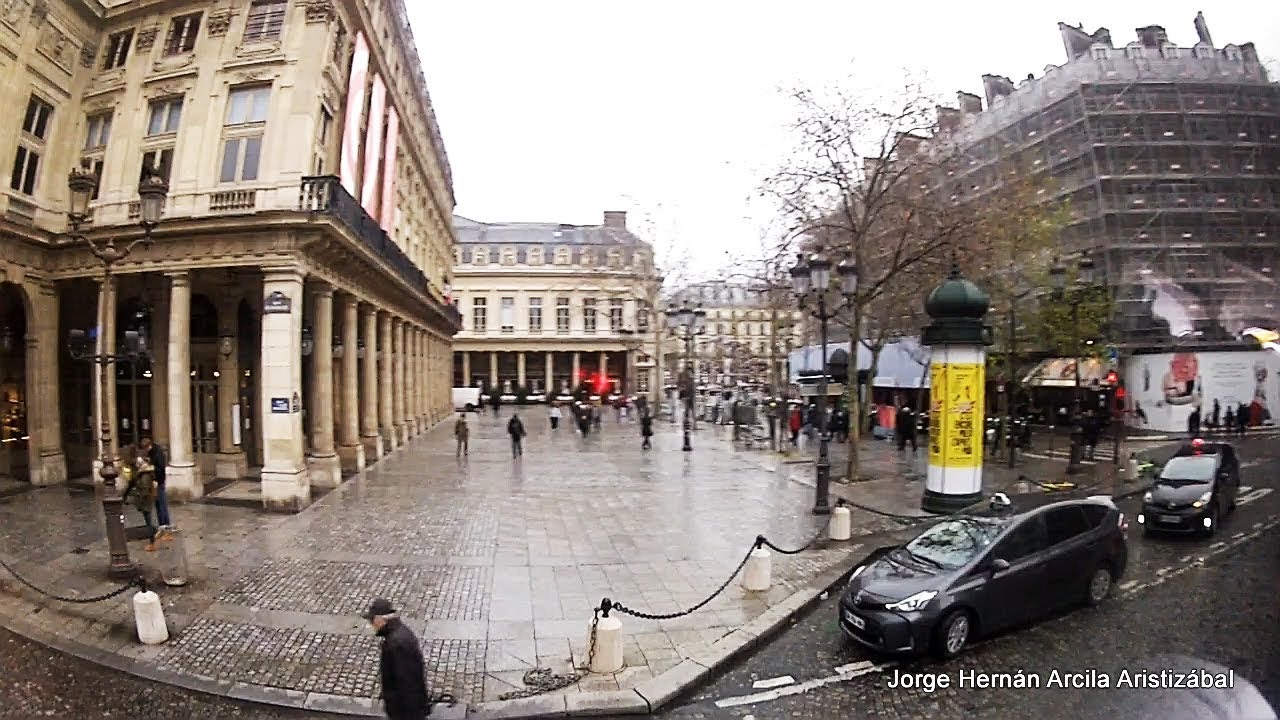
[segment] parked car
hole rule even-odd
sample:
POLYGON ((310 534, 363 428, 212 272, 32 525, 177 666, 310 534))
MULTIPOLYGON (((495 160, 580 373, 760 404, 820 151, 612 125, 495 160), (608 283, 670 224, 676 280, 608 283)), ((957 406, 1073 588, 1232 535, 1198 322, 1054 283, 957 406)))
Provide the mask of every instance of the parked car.
POLYGON ((1195 533, 1210 537, 1216 532, 1222 518, 1235 508, 1240 484, 1240 461, 1234 447, 1227 443, 1194 439, 1181 447, 1159 471, 1150 490, 1143 496, 1141 513, 1136 517, 1145 534, 1156 532, 1195 533))
POLYGON ((1095 605, 1105 600, 1127 567, 1127 520, 1108 496, 1060 500, 1042 495, 1015 508, 1006 496, 998 494, 987 512, 954 516, 930 526, 912 540, 855 569, 841 598, 839 623, 846 636, 880 653, 912 655, 931 651, 944 659, 957 655, 975 638, 1027 623, 1077 601, 1095 605))

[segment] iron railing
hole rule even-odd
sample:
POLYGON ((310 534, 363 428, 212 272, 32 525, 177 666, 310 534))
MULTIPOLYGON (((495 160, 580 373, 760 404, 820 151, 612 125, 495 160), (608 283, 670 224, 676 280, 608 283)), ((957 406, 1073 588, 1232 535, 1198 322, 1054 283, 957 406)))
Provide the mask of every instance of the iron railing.
POLYGON ((399 276, 414 287, 424 292, 428 292, 428 282, 425 275, 394 242, 380 225, 343 186, 336 175, 302 177, 300 191, 300 210, 327 214, 336 218, 349 228, 357 237, 379 257, 388 263, 399 276))

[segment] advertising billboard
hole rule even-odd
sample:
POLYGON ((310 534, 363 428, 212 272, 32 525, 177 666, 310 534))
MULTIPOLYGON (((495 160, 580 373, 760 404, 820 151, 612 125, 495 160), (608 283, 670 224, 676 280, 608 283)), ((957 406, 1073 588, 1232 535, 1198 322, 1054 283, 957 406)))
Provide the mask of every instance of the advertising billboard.
POLYGON ((1192 414, 1199 410, 1200 426, 1207 426, 1215 420, 1221 425, 1229 410, 1234 417, 1244 413, 1250 426, 1272 426, 1280 415, 1280 354, 1264 350, 1232 352, 1228 351, 1167 353, 1135 356, 1127 361, 1124 374, 1128 401, 1126 417, 1130 426, 1164 432, 1187 432, 1192 414))

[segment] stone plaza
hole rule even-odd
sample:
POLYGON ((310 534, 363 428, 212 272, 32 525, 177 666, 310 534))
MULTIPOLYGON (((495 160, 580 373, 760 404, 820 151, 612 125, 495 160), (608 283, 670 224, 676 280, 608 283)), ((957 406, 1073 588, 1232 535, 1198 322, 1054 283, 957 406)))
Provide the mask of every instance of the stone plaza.
MULTIPOLYGON (((151 678, 237 697, 346 712, 376 711, 377 642, 358 615, 376 595, 391 599, 423 641, 433 692, 448 692, 473 707, 523 688, 524 673, 538 666, 565 675, 584 663, 591 614, 605 596, 646 613, 672 613, 701 602, 737 567, 759 533, 783 548, 800 547, 826 526, 811 514, 813 488, 782 473, 768 453, 734 451, 729 429, 700 425, 690 453, 681 452, 678 426, 659 422, 653 450, 642 451, 637 424, 607 416, 602 430, 584 440, 566 427, 550 431, 544 408, 519 408, 529 431, 524 457, 513 461, 505 428, 510 412, 472 416, 470 454, 457 460, 449 420, 292 516, 266 514, 250 494, 217 494, 173 508, 191 567, 186 587, 159 589, 172 633, 169 643, 151 648, 137 643, 128 594, 105 602, 80 605, 45 600, 7 575, 0 576, 0 621, 7 627, 78 655, 151 678)), ((691 682, 681 663, 724 655, 722 638, 758 634, 762 625, 781 623, 865 551, 856 535, 897 527, 894 520, 855 510, 853 540, 773 559, 773 587, 764 593, 747 593, 737 579, 703 609, 675 620, 649 621, 623 616, 625 669, 615 675, 591 675, 534 703, 571 703, 573 694, 630 691, 667 673, 678 689, 691 682)), ((64 595, 89 597, 114 586, 104 578, 106 551, 100 511, 92 493, 52 486, 25 490, 0 499, 0 557, 37 586, 64 595)), ((134 543, 134 558, 151 567, 161 559, 134 543)))

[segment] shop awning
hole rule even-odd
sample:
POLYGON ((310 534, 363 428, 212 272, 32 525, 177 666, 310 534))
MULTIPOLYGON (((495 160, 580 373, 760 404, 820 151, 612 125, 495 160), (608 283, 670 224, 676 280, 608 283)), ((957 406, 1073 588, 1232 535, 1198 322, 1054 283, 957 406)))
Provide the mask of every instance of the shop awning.
MULTIPOLYGON (((1023 379, 1022 384, 1039 387, 1075 387, 1076 358, 1051 358, 1042 361, 1023 379)), ((1110 387, 1105 378, 1111 368, 1107 362, 1093 358, 1080 359, 1079 372, 1081 387, 1110 387)))

